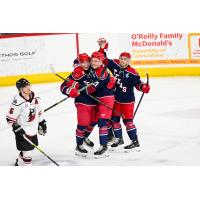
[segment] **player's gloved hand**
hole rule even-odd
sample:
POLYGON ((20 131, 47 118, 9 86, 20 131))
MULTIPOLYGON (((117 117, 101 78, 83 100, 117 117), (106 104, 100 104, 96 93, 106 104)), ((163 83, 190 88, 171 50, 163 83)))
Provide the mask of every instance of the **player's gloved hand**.
POLYGON ((110 77, 110 81, 108 82, 107 87, 109 89, 114 89, 115 88, 116 78, 114 77, 110 77))
POLYGON ((69 97, 74 98, 78 97, 79 95, 78 89, 71 87, 67 89, 66 92, 66 93, 69 97))
POLYGON ((13 123, 12 127, 13 129, 13 133, 14 131, 15 135, 19 134, 19 135, 23 136, 25 133, 24 129, 17 123, 13 123))
POLYGON ((107 51, 108 49, 108 43, 105 38, 99 38, 97 42, 98 43, 100 48, 100 52, 107 51))
POLYGON ((95 92, 96 91, 96 87, 92 85, 91 85, 87 87, 86 90, 87 94, 91 94, 95 92))
POLYGON ((150 90, 150 85, 148 83, 148 85, 143 83, 142 85, 141 83, 140 90, 144 93, 148 93, 150 90))
POLYGON ((39 122, 38 128, 38 132, 39 134, 44 136, 47 132, 47 129, 46 120, 41 120, 43 121, 39 122))

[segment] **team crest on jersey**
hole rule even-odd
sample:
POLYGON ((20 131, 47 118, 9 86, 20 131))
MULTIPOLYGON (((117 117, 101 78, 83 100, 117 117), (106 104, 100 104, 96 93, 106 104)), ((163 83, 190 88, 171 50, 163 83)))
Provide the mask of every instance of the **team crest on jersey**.
POLYGON ((128 73, 124 76, 127 78, 129 78, 129 73, 128 73))
POLYGON ((28 122, 30 122, 34 120, 36 116, 36 109, 34 108, 30 108, 29 113, 28 122))

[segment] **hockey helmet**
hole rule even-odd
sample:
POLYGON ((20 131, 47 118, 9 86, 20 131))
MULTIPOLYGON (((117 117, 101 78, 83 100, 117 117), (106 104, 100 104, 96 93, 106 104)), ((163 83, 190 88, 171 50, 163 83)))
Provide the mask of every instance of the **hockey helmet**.
POLYGON ((19 90, 27 86, 28 85, 30 85, 30 83, 27 79, 23 78, 19 79, 16 83, 16 86, 18 90, 19 90))
POLYGON ((131 57, 130 53, 126 52, 124 52, 120 54, 120 57, 122 57, 122 56, 130 59, 131 57))
POLYGON ((88 54, 84 53, 83 54, 79 54, 78 59, 79 57, 79 62, 81 63, 86 61, 90 61, 90 56, 89 58, 88 54))
POLYGON ((92 53, 91 58, 96 58, 102 61, 104 60, 104 54, 100 52, 97 51, 92 53))

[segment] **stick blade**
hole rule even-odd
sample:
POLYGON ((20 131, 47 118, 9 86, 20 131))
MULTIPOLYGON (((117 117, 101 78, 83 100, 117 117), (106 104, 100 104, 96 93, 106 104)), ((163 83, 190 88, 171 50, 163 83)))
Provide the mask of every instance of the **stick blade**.
POLYGON ((50 69, 53 74, 55 74, 54 65, 52 64, 50 64, 50 69))

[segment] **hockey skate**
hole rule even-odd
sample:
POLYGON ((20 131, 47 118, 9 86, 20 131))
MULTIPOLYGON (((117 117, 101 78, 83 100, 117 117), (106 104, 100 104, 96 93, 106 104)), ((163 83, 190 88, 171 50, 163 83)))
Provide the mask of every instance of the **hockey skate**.
POLYGON ((108 134, 108 141, 107 145, 110 146, 114 143, 115 139, 114 135, 112 134, 108 134))
POLYGON ((94 145, 94 143, 87 137, 85 138, 84 139, 84 145, 88 146, 89 148, 93 149, 94 145))
POLYGON ((136 152, 140 152, 141 151, 139 142, 137 139, 133 141, 132 140, 130 144, 124 147, 125 151, 125 152, 129 152, 133 150, 138 151, 136 152))
POLYGON ((24 157, 23 153, 21 151, 17 159, 16 160, 15 164, 13 165, 16 166, 32 166, 32 158, 28 157, 24 157))
POLYGON ((100 145, 100 147, 95 153, 94 151, 94 156, 96 159, 108 157, 109 156, 108 152, 108 148, 107 145, 100 145))
POLYGON ((88 152, 82 145, 77 145, 75 151, 75 155, 82 156, 82 157, 86 157, 88 152))
POLYGON ((123 138, 116 138, 115 141, 111 146, 112 148, 111 149, 112 151, 116 150, 120 150, 122 146, 120 146, 124 144, 124 142, 123 138))

